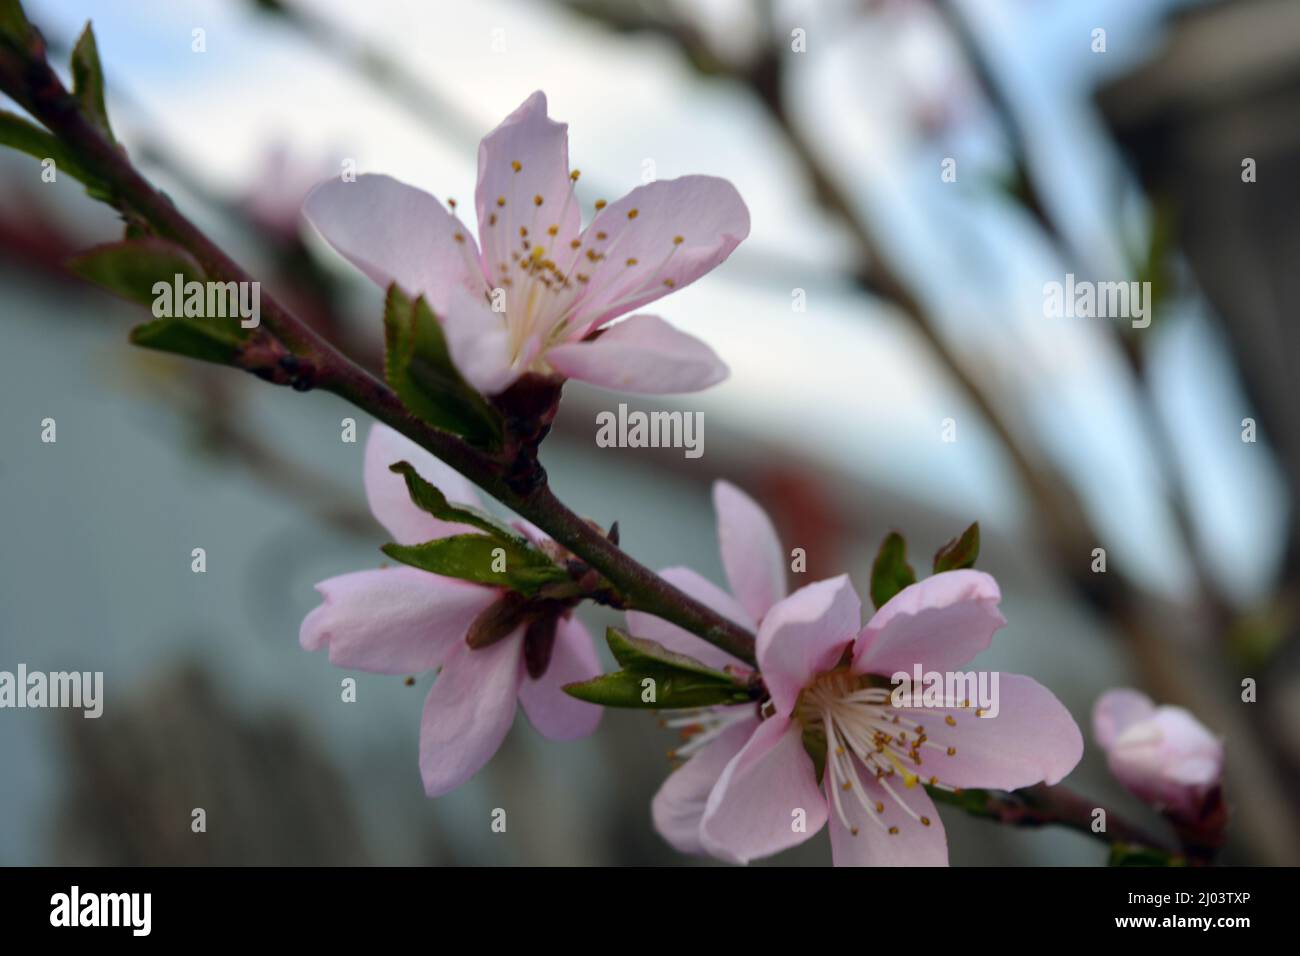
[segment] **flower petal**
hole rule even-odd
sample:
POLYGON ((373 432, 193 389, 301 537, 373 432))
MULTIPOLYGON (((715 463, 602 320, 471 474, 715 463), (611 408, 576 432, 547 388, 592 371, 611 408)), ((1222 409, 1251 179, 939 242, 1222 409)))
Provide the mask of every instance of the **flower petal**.
POLYGON ((1048 689, 1027 676, 1002 672, 998 676, 996 716, 978 717, 972 708, 912 711, 911 716, 924 726, 929 745, 923 750, 922 763, 915 771, 923 780, 932 775, 944 784, 965 788, 971 787, 1013 790, 1040 782, 1055 784, 1071 772, 1082 757, 1083 746, 1082 733, 1066 708, 1048 689), (956 751, 951 756, 946 752, 950 747, 956 751), (945 718, 950 717, 954 723, 950 727, 945 718))
POLYGON ((513 722, 518 691, 523 671, 522 643, 523 633, 521 629, 508 637, 483 648, 473 650, 461 640, 445 663, 426 700, 420 733, 420 768, 426 792, 429 796, 440 796, 458 787, 480 770, 496 752, 513 722))
POLYGON ((853 672, 887 675, 902 671, 910 673, 916 663, 933 672, 958 669, 990 645, 993 633, 1007 622, 998 609, 1000 591, 995 580, 986 573, 965 569, 940 573, 911 585, 897 594, 876 612, 859 636, 854 651, 853 672))
POLYGON ((594 339, 557 345, 546 351, 546 361, 562 375, 614 390, 646 394, 686 393, 705 389, 725 379, 730 371, 712 349, 702 341, 675 328, 658 316, 639 314, 619 322, 594 339))
MULTIPOLYGON (((629 611, 626 616, 629 632, 634 636, 652 640, 675 652, 687 655, 715 669, 743 667, 742 663, 722 650, 681 628, 661 619, 642 612, 629 611)), ((751 630, 756 626, 737 601, 723 590, 689 568, 675 567, 659 571, 660 576, 690 596, 743 627, 751 630)))
POLYGON ((582 334, 687 285, 721 264, 748 234, 751 225, 747 208, 733 185, 721 178, 695 175, 644 184, 602 210, 582 233, 581 265, 587 265, 587 253, 605 258, 596 261, 572 324, 582 334))
POLYGON ((771 607, 786 596, 785 558, 776 532, 769 517, 755 501, 734 485, 724 481, 714 483, 713 497, 718 523, 720 550, 730 589, 754 620, 760 621, 771 607))
POLYGON ((668 843, 681 853, 700 854, 706 852, 701 840, 700 826, 709 795, 727 765, 751 737, 759 724, 757 716, 750 716, 729 726, 669 775, 652 800, 651 811, 655 827, 668 843))
MULTIPOLYGON (((922 786, 906 787, 894 781, 883 782, 859 766, 859 776, 867 800, 874 805, 869 811, 853 792, 840 792, 840 805, 849 824, 847 829, 832 805, 829 824, 834 866, 948 866, 947 837, 943 824, 929 796, 922 786), (915 814, 915 818, 900 807, 895 796, 915 814), (880 813, 875 810, 875 805, 884 808, 880 813), (928 826, 916 818, 929 820, 928 826), (897 828, 896 834, 889 832, 890 827, 897 828)), ((833 799, 829 789, 832 785, 828 774, 826 782, 828 796, 833 799)))
POLYGON ((542 734, 552 740, 575 740, 590 735, 600 722, 602 711, 601 707, 574 698, 562 690, 563 685, 592 679, 602 672, 590 634, 582 623, 575 618, 559 620, 549 666, 541 678, 534 680, 525 673, 519 689, 519 698, 531 723, 542 734))
POLYGON ((453 364, 468 383, 485 395, 495 395, 513 383, 536 355, 541 344, 535 340, 526 344, 518 357, 512 354, 508 326, 504 315, 493 311, 482 297, 461 287, 450 290, 445 311, 439 314, 453 364))
POLYGON ((395 281, 409 295, 424 294, 433 309, 441 315, 450 289, 461 287, 482 289, 483 283, 472 235, 431 195, 385 175, 366 174, 349 183, 335 178, 316 186, 304 201, 303 213, 328 243, 382 288, 395 281))
POLYGON ((574 195, 568 160, 567 125, 548 119, 546 96, 538 90, 481 141, 478 154, 478 180, 475 194, 484 273, 493 284, 512 268, 511 251, 527 254, 534 243, 542 243, 547 252, 546 259, 557 260, 571 253, 569 243, 579 235, 582 213, 574 195), (526 238, 530 244, 529 250, 521 246, 526 238), (520 235, 520 228, 527 229, 527 237, 520 235), (556 226, 555 236, 547 230, 556 226))
POLYGON ((315 585, 325 601, 306 616, 300 628, 300 645, 311 652, 327 646, 330 660, 335 666, 385 674, 414 674, 438 667, 465 635, 472 620, 498 598, 497 590, 404 567, 398 567, 340 575, 315 585))
POLYGON ((803 745, 800 724, 778 714, 762 722, 742 749, 730 760, 708 798, 700 829, 702 845, 707 852, 731 862, 741 863, 772 854, 805 841, 825 824, 827 812, 826 800, 817 783, 814 765, 803 745), (796 828, 802 817, 805 827, 796 828))
POLYGON ((834 669, 844 649, 853 639, 861 624, 861 603, 847 575, 806 585, 772 607, 764 618, 757 635, 757 658, 773 702, 781 714, 790 714, 801 691, 817 674, 834 669))
POLYGON ((367 498, 372 513, 398 544, 415 544, 450 535, 475 531, 470 526, 442 521, 419 509, 412 503, 403 477, 392 472, 389 466, 403 460, 409 462, 423 479, 437 487, 451 503, 479 507, 481 503, 477 490, 468 480, 409 439, 382 423, 375 423, 370 430, 365 449, 364 480, 367 498))
POLYGON ((1156 707, 1148 696, 1136 690, 1127 688, 1116 688, 1105 693, 1094 703, 1093 716, 1094 737, 1103 750, 1110 750, 1116 740, 1128 727, 1153 715, 1156 707))

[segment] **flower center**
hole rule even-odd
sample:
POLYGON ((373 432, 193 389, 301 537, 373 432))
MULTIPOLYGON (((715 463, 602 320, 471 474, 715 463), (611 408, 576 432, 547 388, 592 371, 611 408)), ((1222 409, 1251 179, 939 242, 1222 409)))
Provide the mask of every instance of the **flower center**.
POLYGON ((793 714, 803 727, 805 740, 824 741, 826 752, 825 769, 836 813, 844 827, 856 836, 858 831, 845 813, 845 800, 856 800, 874 823, 895 836, 900 829, 883 821, 887 801, 897 804, 913 822, 930 827, 931 819, 916 812, 901 794, 919 784, 954 792, 959 789, 941 782, 944 759, 956 756, 956 748, 933 740, 928 726, 937 730, 956 727, 958 708, 909 708, 893 706, 890 686, 881 679, 840 669, 819 676, 801 693, 793 714))

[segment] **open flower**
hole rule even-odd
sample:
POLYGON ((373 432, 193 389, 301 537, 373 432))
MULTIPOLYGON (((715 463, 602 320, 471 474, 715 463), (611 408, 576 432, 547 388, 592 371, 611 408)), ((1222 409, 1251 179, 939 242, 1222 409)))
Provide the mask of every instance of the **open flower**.
MULTIPOLYGON (((496 752, 513 721, 518 700, 536 728, 552 740, 571 740, 591 734, 600 720, 601 709, 564 694, 561 685, 594 677, 601 672, 590 635, 575 617, 559 615, 544 672, 534 676, 525 660, 527 626, 523 625, 486 647, 470 648, 465 639, 473 621, 508 594, 502 589, 432 574, 412 567, 402 566, 344 574, 316 585, 325 601, 306 616, 300 629, 300 644, 310 652, 327 646, 331 663, 341 667, 385 674, 412 674, 441 669, 425 702, 420 737, 420 768, 426 792, 432 797, 451 791, 475 774, 496 752)), ((372 513, 399 544, 415 544, 476 529, 436 519, 411 503, 404 479, 387 466, 404 459, 456 504, 479 506, 474 486, 428 453, 383 424, 373 426, 365 451, 365 488, 372 513)), ((520 530, 538 542, 541 532, 526 526, 520 530)))
MULTIPOLYGON (((665 783, 653 804, 656 827, 676 848, 742 863, 798 844, 829 823, 835 865, 942 865, 947 863, 946 837, 925 786, 948 790, 972 787, 1011 789, 1062 779, 1080 760, 1083 739, 1071 716, 1051 693, 1027 676, 999 673, 997 716, 983 716, 971 706, 897 707, 891 694, 889 676, 914 670, 951 672, 988 647, 994 632, 1003 625, 998 585, 989 575, 971 570, 943 572, 903 589, 861 627, 861 604, 846 576, 814 583, 784 597, 784 557, 762 510, 727 485, 715 488, 725 569, 739 602, 687 572, 673 571, 673 582, 740 623, 757 623, 757 658, 771 700, 757 713, 748 707, 718 708, 696 720, 707 739, 665 783), (824 769, 820 780, 807 742, 824 743, 824 769)), ((660 621, 653 625, 633 614, 631 630, 718 666, 720 652, 660 621)))
POLYGON ((694 392, 723 380, 728 370, 708 346, 652 315, 636 314, 614 325, 607 323, 694 281, 722 262, 749 233, 749 213, 732 184, 710 176, 689 176, 641 185, 614 203, 597 202, 595 216, 584 230, 574 188, 579 172, 568 168, 567 125, 548 119, 544 93, 536 92, 480 142, 476 196, 479 244, 456 216, 430 195, 383 175, 364 175, 351 182, 332 180, 319 185, 307 198, 303 211, 324 238, 364 273, 383 287, 394 281, 409 293, 424 295, 442 323, 452 357, 464 378, 485 394, 497 394, 526 372, 557 374, 614 389, 650 393, 694 392))
POLYGON ((1135 690, 1122 688, 1109 691, 1099 698, 1093 710, 1094 736, 1107 755, 1108 765, 1115 778, 1134 794, 1182 824, 1198 824, 1215 809, 1221 782, 1224 755, 1222 742, 1185 709, 1171 706, 1156 707, 1149 697, 1135 690))

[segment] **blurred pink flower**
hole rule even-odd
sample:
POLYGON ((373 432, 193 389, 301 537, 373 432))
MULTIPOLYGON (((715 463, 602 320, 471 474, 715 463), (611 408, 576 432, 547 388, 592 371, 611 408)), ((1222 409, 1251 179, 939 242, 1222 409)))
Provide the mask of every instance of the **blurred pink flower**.
POLYGON ((726 378, 727 368, 707 345, 652 315, 638 314, 606 329, 607 323, 696 280, 724 261, 749 232, 749 212, 732 184, 709 176, 689 176, 641 185, 613 204, 598 203, 595 217, 584 230, 568 161, 567 125, 548 119, 545 94, 537 91, 485 138, 479 147, 476 198, 479 246, 456 215, 426 193, 383 175, 364 175, 349 183, 336 179, 320 184, 307 198, 303 212, 329 243, 380 286, 394 281, 411 294, 423 293, 443 324, 454 362, 468 381, 485 394, 498 394, 525 372, 555 373, 613 389, 650 393, 688 392, 705 388, 726 378))
MULTIPOLYGON (((426 792, 432 797, 447 793, 469 779, 494 755, 514 720, 517 700, 535 727, 548 738, 567 741, 589 735, 600 721, 601 709, 563 693, 562 685, 595 677, 601 672, 589 632, 575 617, 560 617, 548 667, 538 679, 528 675, 524 657, 524 627, 487 646, 472 650, 464 640, 472 622, 506 593, 501 589, 436 575, 411 567, 402 566, 344 574, 316 585, 325 601, 306 616, 300 630, 300 645, 311 652, 327 646, 330 662, 340 667, 378 673, 403 675, 441 669, 425 702, 420 737, 420 768, 426 792)), ((390 471, 388 465, 405 460, 455 504, 479 506, 478 493, 468 481, 389 427, 377 423, 371 430, 365 453, 365 487, 371 511, 398 544, 414 544, 477 529, 440 521, 411 503, 403 477, 390 471)), ((539 530, 527 525, 519 529, 535 541, 546 540, 539 530)))
POLYGON ((1215 807, 1223 769, 1223 743, 1183 708, 1168 706, 1156 707, 1147 696, 1131 688, 1110 690, 1097 700, 1093 713, 1094 736, 1106 752, 1110 771, 1128 790, 1179 822, 1196 824, 1215 807))
MULTIPOLYGON (((690 757, 663 785, 652 806, 656 829, 677 848, 743 863, 801 843, 829 822, 835 865, 946 865, 947 849, 943 826, 922 784, 949 790, 971 787, 1010 789, 1063 779, 1082 757, 1082 734, 1066 710, 1050 692, 1027 676, 999 673, 998 715, 981 717, 964 707, 896 708, 887 678, 918 664, 926 671, 954 671, 989 646, 993 634, 1003 623, 998 585, 989 575, 967 569, 938 574, 902 590, 861 627, 861 604, 846 576, 810 584, 786 597, 783 553, 768 519, 754 502, 727 484, 714 486, 724 566, 736 599, 683 568, 664 572, 678 586, 740 623, 757 627, 757 658, 771 699, 760 716, 748 707, 717 708, 694 717, 700 734, 678 753, 690 757), (827 740, 825 770, 821 784, 804 741, 809 735, 827 740)), ((730 660, 706 643, 661 621, 636 614, 628 616, 631 631, 718 667, 730 660)))

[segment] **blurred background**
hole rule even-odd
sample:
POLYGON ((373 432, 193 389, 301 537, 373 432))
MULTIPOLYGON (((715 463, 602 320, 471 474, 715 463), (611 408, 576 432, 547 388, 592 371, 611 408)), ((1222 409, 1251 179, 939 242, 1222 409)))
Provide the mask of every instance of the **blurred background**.
MULTIPOLYGON (((1300 6, 1289 0, 946 0, 449 2, 308 0, 27 0, 59 64, 86 20, 94 18, 115 130, 138 164, 252 273, 365 363, 379 360, 381 295, 298 222, 302 194, 349 158, 472 208, 477 140, 539 87, 569 131, 584 207, 652 179, 706 172, 733 180, 751 209, 753 234, 724 266, 654 310, 710 343, 733 369, 728 382, 701 395, 649 402, 571 385, 542 456, 559 496, 585 515, 621 527, 623 547, 652 568, 684 563, 722 581, 708 489, 719 476, 743 486, 773 514, 786 547, 807 549, 807 582, 848 569, 864 591, 876 546, 890 528, 906 534, 916 566, 974 519, 985 533, 980 565, 1000 579, 1008 623, 978 665, 1028 673, 1055 690, 1082 726, 1089 746, 1069 785, 1157 829, 1160 822, 1110 780, 1091 734, 1090 707, 1105 688, 1128 684, 1189 709, 1227 742, 1228 863, 1300 863, 1300 513, 1300 407, 1295 388, 1300 238, 1300 6), (705 451, 595 448, 595 414, 618 405, 704 411, 705 451), (1043 285, 1077 280, 1152 282, 1153 322, 1044 316, 1043 285), (1258 701, 1241 702, 1243 679, 1257 682, 1258 701)), ((60 265, 69 254, 119 235, 120 224, 68 177, 43 184, 36 160, 0 152, 0 669, 104 671, 105 712, 0 711, 0 863, 685 864, 651 829, 648 801, 669 769, 670 734, 644 713, 610 712, 589 741, 549 744, 520 719, 499 756, 467 786, 437 802, 424 798, 417 768, 418 717, 429 682, 340 672, 296 643, 318 579, 379 564, 384 533, 367 513, 360 476, 366 419, 335 398, 272 388, 249 376, 130 348, 125 333, 142 314, 69 276, 60 265), (340 420, 357 415, 362 441, 340 442, 340 420), (341 677, 358 678, 357 702, 340 701, 341 677), (206 808, 208 833, 189 832, 193 807, 206 808), (190 572, 194 547, 207 549, 207 573, 190 572), (45 417, 57 420, 57 444, 39 441, 45 417), (495 807, 508 810, 507 833, 490 832, 495 807)), ((999 828, 943 809, 954 864, 1100 864, 1106 848, 1076 833, 999 828)), ((822 837, 770 863, 829 863, 822 837)), ((583 611, 596 634, 614 615, 583 611)))

